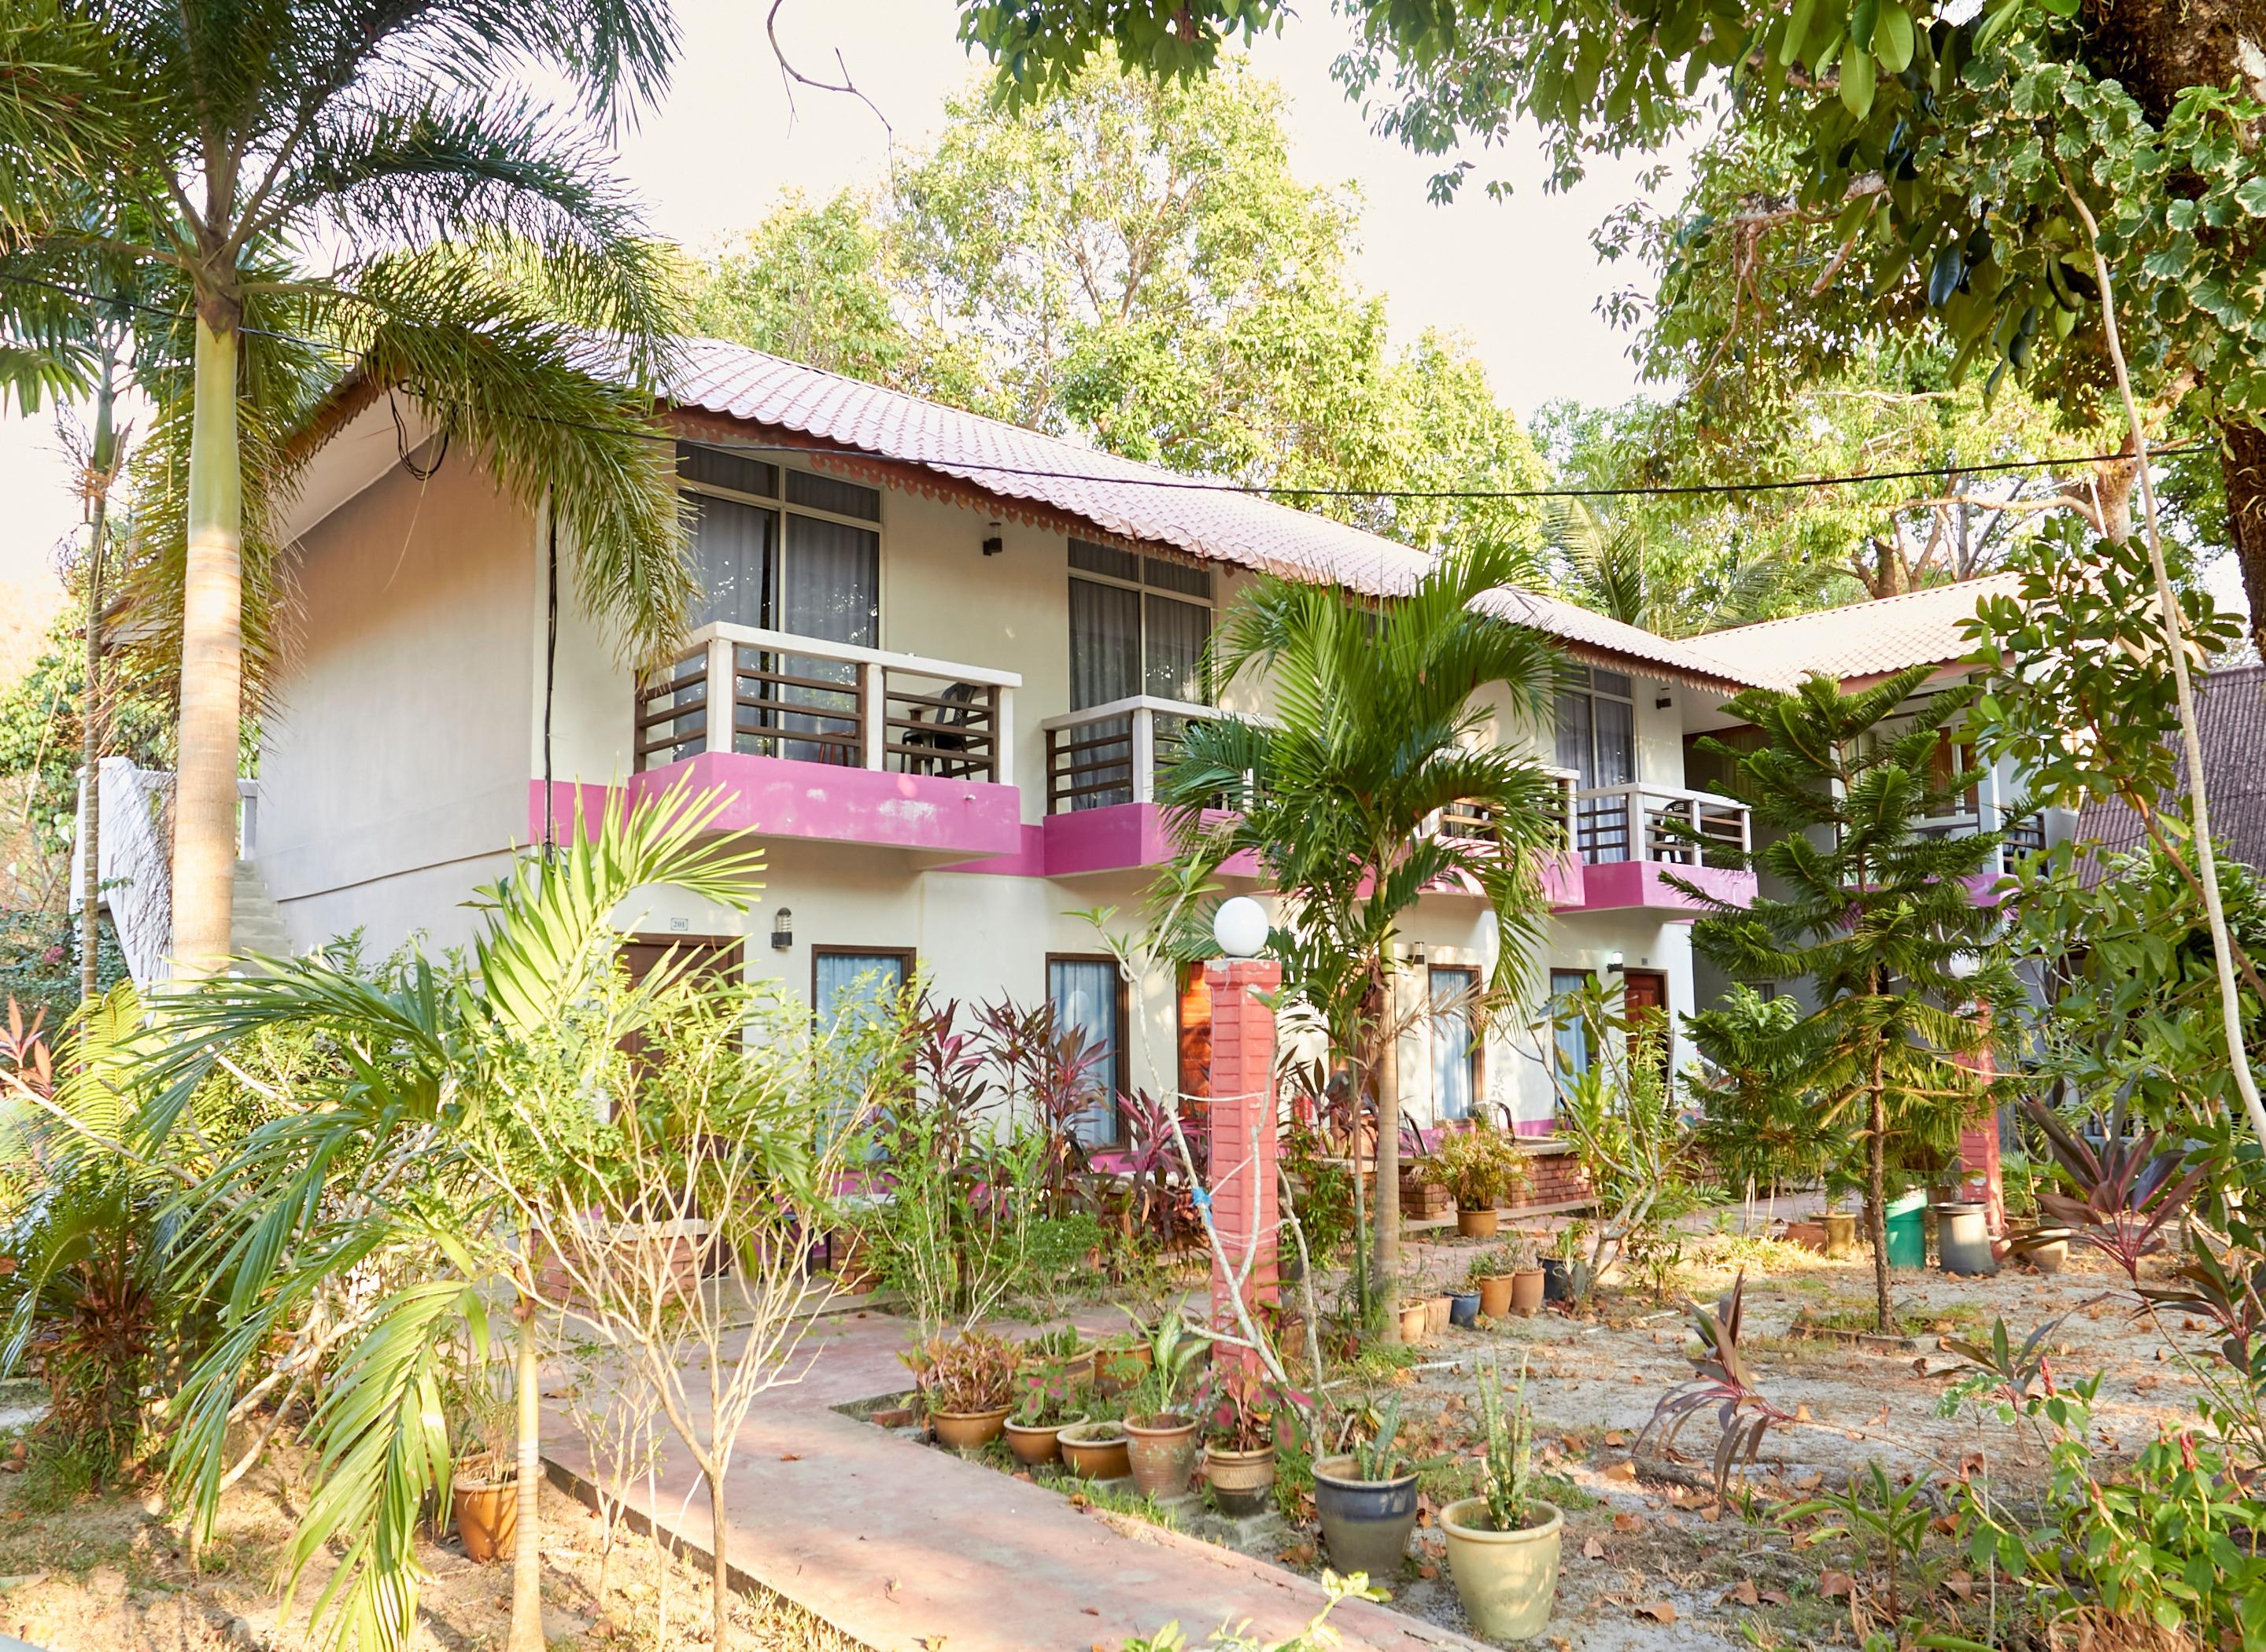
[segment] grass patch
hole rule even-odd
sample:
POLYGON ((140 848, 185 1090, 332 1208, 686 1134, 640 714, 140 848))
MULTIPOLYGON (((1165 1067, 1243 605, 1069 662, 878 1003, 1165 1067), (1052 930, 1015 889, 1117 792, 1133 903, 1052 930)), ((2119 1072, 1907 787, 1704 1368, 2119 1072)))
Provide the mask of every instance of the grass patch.
MULTIPOLYGON (((1941 1305, 1904 1305, 1893 1307, 1889 1334, 1909 1336, 1951 1334, 1964 1329, 1978 1328, 1985 1323, 1982 1305, 1970 1299, 1941 1305)), ((1822 1329, 1873 1334, 1878 1330, 1875 1306, 1814 1307, 1805 1311, 1806 1323, 1822 1329)))
POLYGON ((1395 1372, 1409 1369, 1422 1361, 1425 1354, 1421 1348, 1410 1344, 1371 1342, 1360 1349, 1346 1367, 1348 1374, 1356 1379, 1369 1382, 1389 1380, 1395 1372))
POLYGON ((1054 1488, 1076 1502, 1105 1512, 1124 1516, 1176 1532, 1186 1530, 1177 1514, 1142 1493, 1106 1483, 1065 1475, 1051 1482, 1054 1488))

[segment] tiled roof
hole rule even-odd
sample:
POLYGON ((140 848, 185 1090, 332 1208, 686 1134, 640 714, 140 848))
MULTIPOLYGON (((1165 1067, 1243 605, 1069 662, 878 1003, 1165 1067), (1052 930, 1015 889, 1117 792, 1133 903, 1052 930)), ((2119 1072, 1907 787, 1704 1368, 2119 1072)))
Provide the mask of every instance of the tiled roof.
POLYGON ((1509 622, 1539 630, 1558 640, 1568 654, 1591 663, 1635 664, 1658 669, 1657 674, 1712 690, 1733 693, 1749 686, 1778 686, 1776 679, 1760 676, 1711 652, 1701 643, 1666 638, 1558 598, 1509 588, 1498 588, 1480 599, 1481 608, 1509 622))
POLYGON ((674 405, 788 430, 817 441, 938 471, 1008 498, 1030 501, 1088 521, 1112 536, 1168 545, 1207 559, 1336 583, 1372 595, 1406 589, 1431 562, 1426 553, 1333 520, 1224 488, 1205 487, 1200 479, 1097 451, 1076 443, 719 340, 685 340, 662 391, 674 405))
POLYGON ((1974 617, 1977 603, 1987 596, 2015 594, 2017 575, 1996 574, 1844 607, 1708 632, 1689 640, 1690 645, 1787 687, 1811 671, 1831 675, 1845 682, 1872 677, 1920 664, 1948 664, 1972 652, 1975 645, 1960 634, 1960 624, 1974 617))
MULTIPOLYGON (((2197 685, 2198 735, 2203 751, 2212 834, 2232 857, 2254 869, 2266 873, 2266 666, 2252 665, 2211 672, 2197 685)), ((2119 800, 2091 802, 2080 815, 2075 837, 2099 840, 2104 852, 2130 852, 2145 845, 2145 831, 2138 815, 2119 800)), ((2187 788, 2185 760, 2180 757, 2173 794, 2160 800, 2164 808, 2184 808, 2187 788)))

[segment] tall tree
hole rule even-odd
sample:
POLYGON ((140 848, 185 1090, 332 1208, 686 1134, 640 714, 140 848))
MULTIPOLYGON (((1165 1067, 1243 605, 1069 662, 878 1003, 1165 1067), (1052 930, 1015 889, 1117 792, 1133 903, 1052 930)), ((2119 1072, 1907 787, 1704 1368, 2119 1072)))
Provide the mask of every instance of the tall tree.
POLYGON ((1290 164, 1279 88, 1239 65, 1210 82, 1170 85, 1122 74, 1105 58, 1025 108, 1003 112, 969 94, 948 104, 947 126, 931 150, 903 158, 872 197, 844 195, 816 208, 794 200, 709 263, 697 309, 704 326, 722 335, 1038 428, 1076 435, 1115 454, 1232 478, 1416 545, 1488 543, 1533 553, 1539 541, 1531 504, 1507 500, 1344 497, 1296 489, 1521 489, 1543 479, 1531 442, 1462 341, 1432 333, 1396 348, 1381 299, 1360 292, 1347 268, 1359 211, 1351 194, 1302 182, 1290 164))
MULTIPOLYGON (((1673 293, 1660 327, 1712 342, 1743 331, 1754 347, 1744 363, 1820 375, 1853 351, 1889 338, 1941 338, 1959 362, 2031 383, 2086 423, 2097 422, 2115 393, 2093 251, 2119 266, 2127 343, 2141 400, 2163 414, 2182 407, 2218 432, 2230 536, 2241 559, 2257 636, 2266 632, 2266 317, 2254 297, 2266 265, 2266 157, 2258 143, 2266 84, 2255 67, 2265 22, 2247 4, 2203 10, 2158 0, 2109 6, 2073 0, 1990 0, 1979 8, 1947 0, 1671 0, 1632 9, 1606 0, 1348 1, 1356 35, 1338 78, 1377 109, 1379 129, 1444 162, 1434 189, 1444 198, 1476 169, 1467 152, 1502 140, 1522 118, 1541 125, 1559 183, 1579 176, 1588 155, 1653 151, 1704 129, 1695 196, 1663 245, 1663 263, 1707 264, 1714 300, 1692 310, 1673 293)), ((1006 101, 1041 96, 1101 50, 1173 79, 1216 72, 1224 43, 1280 25, 1285 0, 1189 0, 1164 22, 1147 0, 961 0, 962 37, 990 52, 1006 101)))
POLYGON ((1784 893, 1765 891, 1743 910, 1684 885, 1713 910, 1694 925, 1693 946, 1738 982, 1802 983, 1814 1006, 1796 1020, 1747 1028, 1746 1057, 1797 1075, 1829 1121, 1861 1120, 1879 1330, 1891 1328, 1884 1217, 1888 1172, 1901 1148, 1955 1154, 1960 1122, 1985 1105, 1990 1085, 1972 1064, 2007 1040, 2021 990, 1994 941, 1999 914, 1977 898, 1977 887, 1995 878, 1999 836, 1923 836, 1916 822, 1955 812, 1978 772, 1944 772, 1949 726, 1965 712, 1968 696, 1945 690, 1905 710, 1933 668, 1912 667, 1852 696, 1828 677, 1809 676, 1795 691, 1751 691, 1727 703, 1729 713, 1761 731, 1769 743, 1750 753, 1706 742, 1736 765, 1730 786, 1769 835, 1751 859, 1784 893))
POLYGON ((1482 594, 1515 578, 1514 559, 1486 549, 1444 557, 1406 596, 1378 605, 1330 588, 1267 578, 1224 619, 1215 647, 1224 676, 1263 676, 1272 693, 1270 721, 1228 716, 1191 724, 1156 790, 1180 841, 1182 883, 1202 882, 1235 854, 1253 854, 1283 904, 1268 947, 1284 964, 1284 992, 1311 1013, 1377 1107, 1377 1218, 1369 1294, 1390 1288, 1398 1270, 1398 1042, 1393 942, 1423 892, 1448 881, 1479 892, 1500 925, 1494 989, 1515 989, 1544 910, 1539 860, 1561 844, 1563 828, 1555 782, 1480 696, 1490 691, 1505 716, 1526 729, 1546 725, 1560 667, 1555 649, 1536 632, 1502 625, 1473 606, 1482 594), (1477 829, 1448 827, 1437 817, 1453 804, 1484 823, 1477 829), (1223 795, 1239 800, 1237 812, 1206 822, 1223 795))
POLYGON ((688 588, 666 456, 644 438, 650 398, 636 392, 670 326, 666 264, 596 155, 606 126, 661 90, 675 40, 664 0, 446 0, 414 6, 332 4, 324 0, 43 0, 31 27, 0 32, 0 84, 33 83, 86 33, 100 38, 100 68, 81 114, 46 133, 0 120, 0 172, 71 178, 95 211, 20 208, 10 216, 16 252, 63 259, 93 248, 172 271, 184 291, 188 378, 152 435, 174 448, 182 485, 150 510, 163 610, 178 603, 180 699, 173 874, 174 956, 185 975, 208 972, 228 954, 245 662, 246 550, 273 553, 265 507, 286 487, 293 451, 274 439, 338 377, 336 363, 296 342, 311 333, 379 386, 400 385, 530 507, 546 493, 572 546, 585 602, 619 624, 627 649, 653 647, 678 626, 688 588), (574 102, 562 112, 499 88, 498 75, 523 65, 557 75, 574 102), (620 373, 603 383, 575 365, 576 345, 592 329, 620 336, 620 373), (248 471, 247 453, 278 467, 248 471))

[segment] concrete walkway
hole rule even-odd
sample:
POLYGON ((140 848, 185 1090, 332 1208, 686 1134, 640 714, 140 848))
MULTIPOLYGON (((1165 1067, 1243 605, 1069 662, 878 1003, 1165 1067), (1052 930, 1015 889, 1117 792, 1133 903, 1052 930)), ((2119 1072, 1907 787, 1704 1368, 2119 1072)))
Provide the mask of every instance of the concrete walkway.
MULTIPOLYGON (((883 1652, 1109 1652, 1174 1619, 1197 1647, 1221 1623, 1245 1620, 1270 1641, 1295 1634, 1322 1605, 1318 1583, 1190 1538, 1080 1510, 1059 1495, 836 1413, 832 1406, 904 1390, 910 1385, 896 1356, 913 1333, 907 1320, 875 1312, 819 1319, 804 1347, 809 1368, 800 1382, 762 1397, 742 1429, 728 1485, 731 1567, 883 1652)), ((1370 1603, 1349 1602, 1331 1616, 1345 1647, 1359 1652, 1436 1652, 1480 1644, 1370 1603)), ((654 1507, 638 1491, 632 1512, 705 1557, 710 1529, 707 1501, 682 1448, 670 1438, 654 1507)), ((590 1469, 570 1423, 555 1410, 546 1421, 546 1455, 555 1476, 585 1480, 590 1469)))

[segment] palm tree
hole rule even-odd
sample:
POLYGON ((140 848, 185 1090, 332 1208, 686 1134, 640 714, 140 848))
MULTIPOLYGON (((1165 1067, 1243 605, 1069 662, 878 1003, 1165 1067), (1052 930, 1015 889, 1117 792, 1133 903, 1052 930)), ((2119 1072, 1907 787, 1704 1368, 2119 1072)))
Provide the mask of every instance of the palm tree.
POLYGON ((1226 618, 1215 642, 1214 663, 1223 684, 1248 676, 1273 705, 1272 720, 1232 716, 1194 723, 1156 790, 1181 845, 1178 876, 1209 876, 1236 853, 1254 853, 1285 916, 1268 943, 1284 965, 1286 990, 1326 1026, 1335 1054, 1362 1075, 1377 1104, 1377 1215, 1372 1277, 1363 1293, 1392 1278, 1398 1264, 1397 1042, 1391 952, 1403 919, 1425 893, 1446 883, 1480 893, 1501 926, 1492 990, 1514 989, 1543 910, 1540 859, 1563 842, 1555 781, 1527 751, 1500 742, 1481 693, 1492 688, 1502 713, 1525 728, 1545 727, 1558 676, 1558 655, 1540 634, 1486 617, 1475 600, 1515 575, 1509 556, 1491 551, 1444 558, 1405 595, 1374 603, 1333 588, 1265 577, 1226 618), (1484 828, 1441 830, 1440 813, 1452 806, 1484 828), (1214 826, 1203 819, 1224 798, 1240 807, 1214 826))
POLYGON ((312 411, 311 395, 345 384, 407 391, 530 508, 547 498, 572 549, 585 604, 619 625, 626 654, 647 651, 678 630, 689 590, 665 445, 651 441, 649 383, 674 316, 667 259, 597 159, 605 129, 662 88, 676 36, 664 0, 36 0, 30 23, 0 29, 0 88, 31 87, 0 97, 0 179, 69 179, 105 204, 98 223, 32 196, 0 210, 17 249, 58 256, 91 247, 166 268, 179 279, 191 369, 178 411, 152 434, 186 445, 185 485, 151 513, 151 526, 177 530, 176 548, 154 564, 179 612, 179 753, 172 881, 177 963, 184 975, 208 973, 228 951, 248 588, 267 577, 274 552, 264 510, 313 445, 281 437, 312 411), (520 65, 556 73, 575 102, 561 113, 498 88, 499 75, 520 65), (603 378, 585 370, 593 333, 615 340, 603 378), (26 113, 49 104, 72 113, 44 126, 26 113), (338 359, 308 353, 310 335, 338 359))
POLYGON ((511 1652, 540 1651, 537 1257, 486 1151, 513 1107, 540 1093, 566 1111, 589 1102, 635 1025, 603 989, 618 969, 622 941, 608 917, 634 888, 665 885, 743 910, 763 865, 760 853, 712 830, 722 800, 678 791, 648 809, 612 815, 550 859, 532 855, 485 896, 489 912, 466 978, 448 978, 421 958, 375 980, 315 954, 245 978, 216 977, 176 998, 168 1012, 170 1039, 145 1071, 154 1093, 138 1122, 151 1158, 191 1127, 202 1087, 245 1041, 283 1033, 340 1053, 334 1064, 311 1064, 272 1115, 244 1135, 179 1202, 184 1231, 201 1236, 178 1264, 183 1277, 215 1280, 219 1332, 173 1400, 172 1469, 201 1534, 209 1532, 230 1465, 230 1425, 275 1385, 274 1350, 320 1340, 325 1381, 311 1435, 323 1467, 292 1549, 295 1576, 335 1541, 347 1558, 317 1605, 340 1639, 363 1648, 400 1646, 414 1626, 417 1578, 412 1541, 428 1495, 445 1494, 451 1459, 436 1388, 444 1345, 471 1327, 485 1340, 487 1290, 500 1283, 516 1298, 517 1502, 511 1652), (391 1288, 332 1319, 347 1277, 385 1280, 391 1288))

